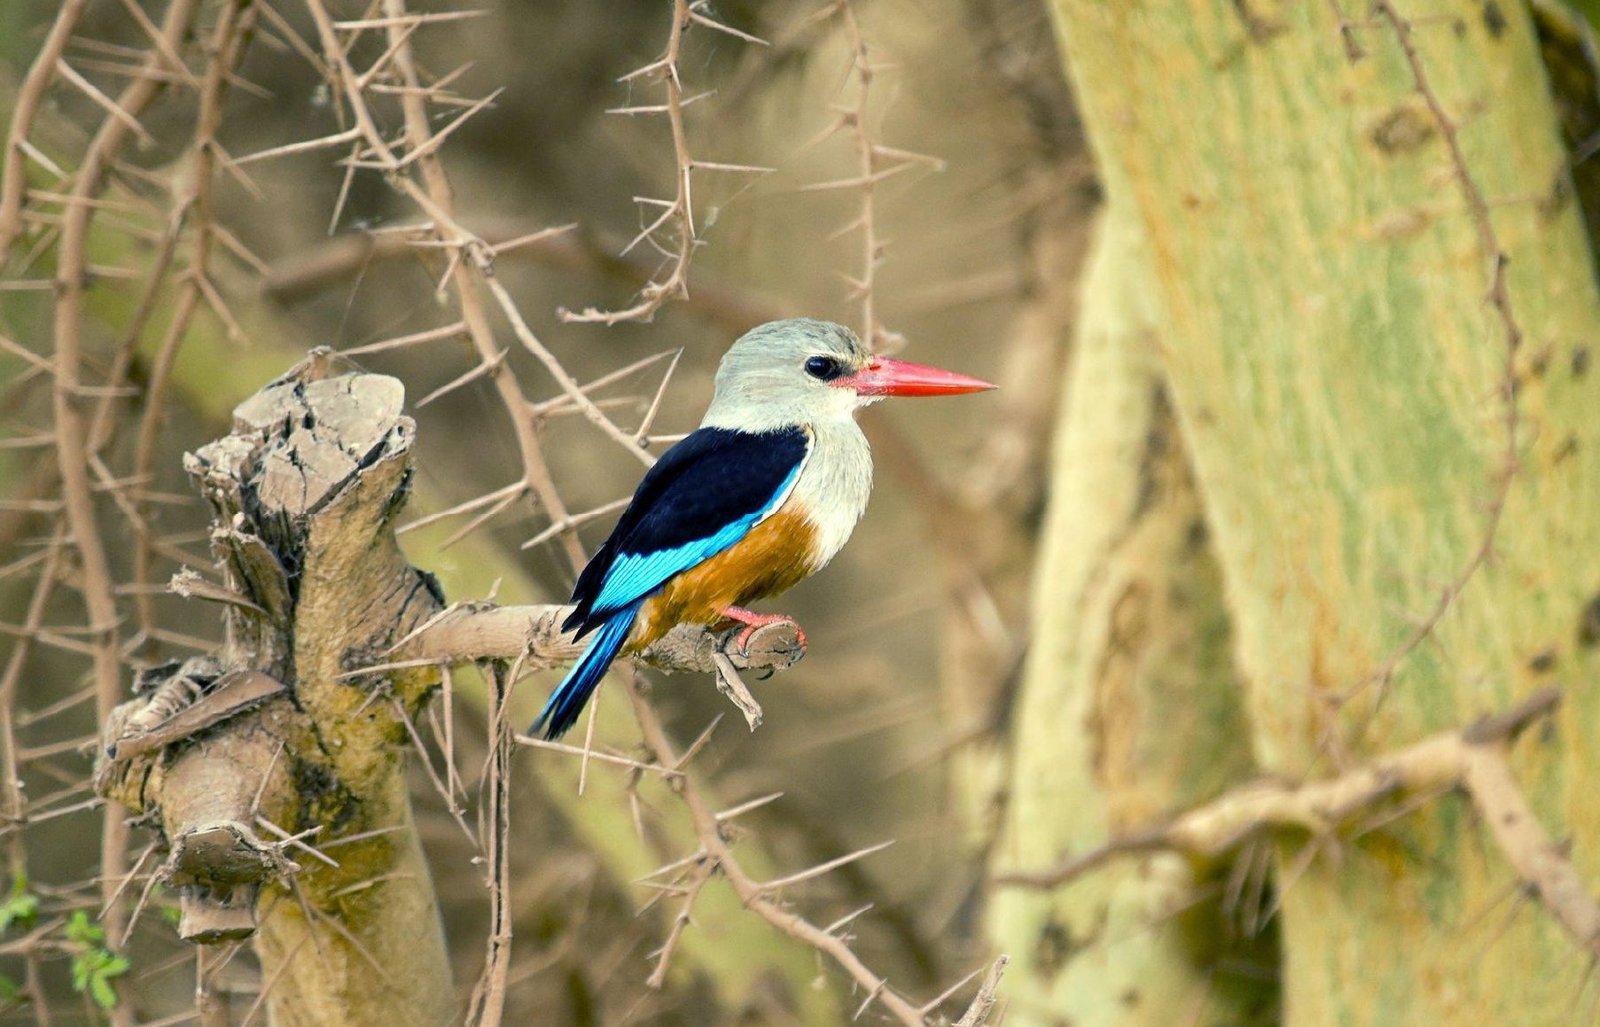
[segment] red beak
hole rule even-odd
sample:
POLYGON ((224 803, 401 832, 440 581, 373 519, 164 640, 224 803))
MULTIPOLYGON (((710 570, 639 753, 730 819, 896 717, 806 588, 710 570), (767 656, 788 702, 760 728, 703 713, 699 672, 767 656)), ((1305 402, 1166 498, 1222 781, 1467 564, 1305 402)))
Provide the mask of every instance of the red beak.
POLYGON ((991 390, 998 386, 987 381, 933 367, 882 357, 874 357, 867 368, 855 374, 836 379, 829 384, 852 389, 860 396, 904 396, 917 397, 951 395, 991 390))

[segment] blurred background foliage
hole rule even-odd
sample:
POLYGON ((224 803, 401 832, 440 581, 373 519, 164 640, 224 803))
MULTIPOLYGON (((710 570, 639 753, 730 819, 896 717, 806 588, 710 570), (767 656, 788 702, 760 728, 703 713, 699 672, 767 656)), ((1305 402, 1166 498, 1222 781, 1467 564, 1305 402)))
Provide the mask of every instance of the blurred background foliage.
MULTIPOLYGON (((869 129, 884 144, 925 155, 878 188, 877 232, 888 240, 876 290, 879 319, 920 359, 1007 382, 1008 365, 1027 382, 1014 399, 874 410, 880 485, 854 543, 827 573, 782 600, 813 640, 807 660, 759 690, 768 720, 755 735, 725 723, 697 767, 719 794, 736 799, 781 789, 784 799, 741 820, 760 862, 798 868, 891 838, 895 846, 808 887, 804 899, 822 923, 872 902, 856 929, 858 953, 900 987, 931 995, 985 959, 974 903, 981 870, 981 796, 950 756, 993 732, 1023 640, 1027 552, 1042 504, 1041 451, 1070 322, 1070 274, 1096 195, 1043 8, 1026 0, 874 1, 858 11, 874 64, 869 129), (947 665, 953 625, 984 622, 988 641, 965 653, 994 669, 976 704, 947 665), (949 563, 960 550, 996 593, 980 614, 949 563), (1004 516, 952 528, 946 486, 1004 516), (993 437, 1003 423, 1017 451, 1000 495, 993 437), (1031 331, 1024 363, 1007 362, 1018 331, 1031 331)), ((673 155, 663 119, 606 112, 655 97, 619 79, 658 56, 668 31, 667 3, 482 4, 482 16, 425 27, 414 38, 419 62, 432 77, 465 66, 451 90, 469 99, 504 90, 442 149, 462 222, 492 240, 575 222, 561 249, 507 253, 497 268, 540 337, 580 382, 682 348, 655 432, 672 435, 696 424, 719 354, 748 323, 794 312, 860 324, 845 276, 861 274, 856 191, 805 188, 857 173, 848 135, 823 137, 845 95, 852 56, 837 19, 815 19, 812 4, 718 3, 715 17, 774 43, 764 48, 709 30, 688 33, 682 63, 689 140, 697 157, 774 168, 770 174, 697 173, 694 198, 701 230, 686 302, 669 302, 649 324, 567 324, 559 310, 625 304, 657 259, 645 247, 615 259, 649 214, 633 197, 672 195, 673 155)), ((163 407, 152 481, 139 483, 157 556, 148 580, 160 583, 181 566, 207 568, 205 511, 181 473, 181 454, 225 432, 229 409, 316 345, 346 350, 451 322, 439 258, 367 245, 415 213, 375 172, 345 176, 332 149, 248 163, 214 179, 216 221, 235 236, 210 262, 226 310, 203 308, 188 331, 163 407)), ((580 800, 566 756, 519 751, 513 822, 517 949, 508 1014, 513 1022, 782 1022, 787 1001, 719 994, 712 954, 685 963, 660 995, 643 984, 670 915, 628 879, 682 853, 651 818, 652 846, 635 842, 624 777, 595 768, 580 800)), ((46 902, 38 923, 97 905, 98 818, 85 788, 94 709, 74 688, 88 673, 77 597, 58 589, 42 616, 59 630, 30 654, 16 697, 28 799, 52 816, 11 832, 11 865, 46 902)), ((144 272, 156 254, 164 201, 182 187, 195 93, 167 89, 140 119, 150 136, 124 149, 91 238, 87 376, 101 379, 134 318, 144 272)), ((277 1, 259 23, 227 100, 218 142, 234 158, 342 129, 328 86, 291 38, 316 39, 300 5, 277 1)), ((23 357, 0 352, 7 446, 0 450, 1 623, 22 624, 33 591, 28 562, 51 525, 51 451, 26 444, 49 427, 49 381, 23 357)), ((462 516, 405 537, 416 563, 439 574, 450 596, 559 602, 571 573, 557 546, 519 547, 549 523, 524 499, 446 548, 462 516)), ((518 449, 491 388, 479 379, 420 408, 415 518, 515 481, 518 449)), ((475 853, 419 770, 415 796, 460 983, 476 976, 487 900, 475 853)), ((582 512, 628 494, 640 468, 577 416, 544 423, 545 450, 567 505, 582 512)), ((148 910, 136 926, 118 986, 142 1021, 181 1014, 191 1000, 191 954, 148 910)), ((136 666, 181 656, 216 637, 213 612, 162 594, 139 595, 145 613, 123 612, 127 656, 136 666)), ((47 356, 52 336, 49 252, 25 256, 49 226, 34 226, 0 296, 0 334, 47 356)), ((90 3, 66 57, 113 96, 145 37, 124 4, 90 3)), ((355 358, 405 382, 413 405, 473 366, 460 337, 355 358)), ((0 3, 0 98, 13 96, 58 8, 43 0, 0 3)), ((105 113, 81 91, 51 90, 33 136, 67 165, 105 113)), ((164 292, 139 340, 107 465, 126 466, 170 299, 164 292)), ((655 692, 676 736, 689 740, 726 707, 706 680, 669 678, 655 692)), ((623 425, 643 415, 666 364, 657 362, 599 393, 623 425)), ((704 951, 759 964, 767 955, 727 950, 741 914, 727 904, 696 919, 704 951)), ((99 506, 116 580, 129 580, 133 529, 106 493, 99 506)), ((457 760, 470 777, 482 763, 482 715, 458 703, 457 760)), ((513 344, 506 359, 533 401, 556 394, 547 374, 513 344)), ((245 953, 223 971, 245 1009, 259 983, 245 953)), ((69 996, 72 958, 40 966, 48 993, 69 996)), ((611 693, 599 716, 627 737, 625 704, 611 693)), ((57 1011, 57 1023, 100 1015, 75 996, 57 1011)), ((523 681, 517 703, 534 708, 552 679, 523 681)), ((359 67, 383 51, 371 32, 351 52, 359 67)), ((610 525, 603 516, 581 532, 591 548, 610 525)), ((378 108, 386 134, 399 132, 398 108, 378 108)), ((218 6, 204 6, 195 38, 206 39, 218 6)), ((361 4, 338 3, 335 17, 361 17, 361 4)))

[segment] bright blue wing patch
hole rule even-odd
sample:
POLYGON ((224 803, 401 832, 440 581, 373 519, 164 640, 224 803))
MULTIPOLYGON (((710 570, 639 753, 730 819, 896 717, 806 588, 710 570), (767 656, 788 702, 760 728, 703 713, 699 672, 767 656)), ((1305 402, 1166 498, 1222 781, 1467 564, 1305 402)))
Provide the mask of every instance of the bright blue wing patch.
POLYGON ((735 544, 788 494, 810 448, 810 434, 799 426, 769 432, 749 433, 720 428, 700 428, 668 450, 644 476, 627 510, 580 575, 573 591, 574 609, 562 626, 581 638, 605 624, 611 613, 656 592, 670 579, 735 544))
POLYGON ((641 604, 674 577, 736 544, 765 516, 775 511, 792 489, 809 450, 810 434, 798 426, 771 432, 749 433, 719 428, 700 428, 668 450, 646 475, 617 525, 580 575, 572 595, 575 607, 562 626, 580 638, 593 632, 593 640, 547 702, 532 730, 544 728, 547 739, 558 736, 572 726, 608 667, 625 644, 641 604))
POLYGON ((743 538, 755 524, 778 506, 786 496, 799 473, 801 465, 797 463, 763 507, 737 519, 708 536, 672 548, 649 553, 620 553, 611 565, 593 605, 593 612, 598 615, 635 603, 657 591, 673 577, 726 550, 743 538))

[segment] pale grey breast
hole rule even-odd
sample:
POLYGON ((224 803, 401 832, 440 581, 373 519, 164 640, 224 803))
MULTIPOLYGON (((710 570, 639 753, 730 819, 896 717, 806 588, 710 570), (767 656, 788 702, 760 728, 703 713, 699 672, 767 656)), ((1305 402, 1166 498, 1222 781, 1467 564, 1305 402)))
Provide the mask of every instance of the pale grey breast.
POLYGON ((814 556, 815 568, 820 568, 832 559, 848 540, 866 508, 872 485, 872 464, 869 444, 853 418, 829 419, 809 425, 814 441, 786 507, 802 509, 817 531, 814 556))

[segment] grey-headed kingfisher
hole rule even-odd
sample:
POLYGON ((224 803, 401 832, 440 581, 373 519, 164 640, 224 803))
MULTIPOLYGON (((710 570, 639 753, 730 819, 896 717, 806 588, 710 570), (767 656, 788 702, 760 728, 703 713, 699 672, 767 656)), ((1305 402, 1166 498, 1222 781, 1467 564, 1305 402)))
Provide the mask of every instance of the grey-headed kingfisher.
POLYGON ((562 626, 592 640, 544 706, 533 727, 553 739, 570 728, 617 654, 641 651, 681 623, 713 626, 735 621, 746 626, 734 643, 742 648, 757 627, 788 618, 754 613, 745 604, 782 592, 825 566, 843 547, 866 508, 873 470, 868 442, 854 419, 855 410, 888 396, 935 396, 982 391, 995 386, 980 379, 871 354, 848 327, 801 317, 764 324, 740 337, 725 355, 716 374, 713 399, 698 429, 666 451, 645 475, 617 525, 580 574, 573 593, 575 608, 562 626))

